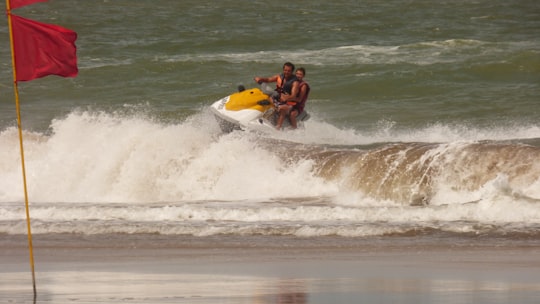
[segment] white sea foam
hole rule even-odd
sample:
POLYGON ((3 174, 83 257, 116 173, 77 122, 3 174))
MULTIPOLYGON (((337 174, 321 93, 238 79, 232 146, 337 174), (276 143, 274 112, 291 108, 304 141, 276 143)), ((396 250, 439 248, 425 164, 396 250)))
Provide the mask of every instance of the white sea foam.
MULTIPOLYGON (((145 233, 205 235, 226 234, 245 234, 319 236, 329 235, 358 236, 378 235, 426 228, 459 233, 481 233, 495 229, 509 232, 536 233, 540 227, 540 211, 537 204, 497 194, 495 198, 487 197, 476 202, 461 204, 456 203, 423 207, 395 206, 341 206, 325 200, 323 204, 295 204, 291 201, 278 203, 266 203, 259 201, 251 201, 242 203, 202 201, 198 202, 139 204, 68 204, 48 203, 36 204, 32 206, 33 233, 84 233, 89 234, 112 233, 145 233)), ((3 219, 0 223, 0 233, 20 234, 25 233, 23 205, 5 204, 0 209, 0 214, 3 219)))
MULTIPOLYGON (((52 135, 27 136, 25 143, 26 161, 28 173, 29 194, 34 201, 71 202, 139 202, 214 199, 236 199, 270 197, 279 189, 280 196, 308 196, 314 193, 321 195, 336 190, 310 173, 312 164, 307 160, 293 165, 284 163, 270 152, 257 147, 252 134, 234 134, 218 136, 216 123, 212 121, 215 130, 200 127, 197 119, 177 125, 165 125, 142 117, 124 117, 103 113, 76 112, 52 123, 52 135)), ((3 171, 0 199, 4 201, 20 200, 22 191, 16 135, 12 128, 2 132, 2 141, 14 144, 2 146, 1 152, 3 156, 0 165, 3 171)))
MULTIPOLYGON (((269 50, 253 52, 211 53, 183 54, 157 57, 157 60, 168 62, 203 62, 224 61, 234 63, 244 63, 248 62, 269 63, 282 62, 284 58, 296 63, 308 63, 313 66, 346 66, 362 64, 396 64, 401 63, 423 65, 429 65, 437 63, 455 63, 470 58, 459 55, 463 52, 476 53, 479 57, 500 52, 501 48, 514 48, 519 49, 524 47, 522 43, 518 46, 513 42, 497 43, 468 39, 449 39, 441 40, 427 41, 401 45, 370 45, 366 44, 346 45, 317 49, 269 50)), ((528 44, 524 46, 533 49, 535 45, 528 44)))
POLYGON ((358 130, 350 128, 340 128, 319 119, 315 114, 305 124, 306 128, 303 130, 272 135, 277 138, 302 143, 307 143, 331 145, 368 145, 376 143, 393 142, 414 142, 441 143, 461 141, 467 141, 471 142, 480 141, 498 141, 534 139, 540 138, 540 126, 533 124, 518 125, 506 124, 497 126, 483 127, 478 127, 466 125, 451 125, 439 123, 430 124, 424 127, 415 129, 401 128, 396 126, 395 122, 388 120, 380 120, 373 128, 366 130, 358 130))
MULTIPOLYGON (((56 120, 51 124, 51 134, 25 133, 25 147, 30 196, 36 201, 69 202, 130 201, 134 202, 221 199, 245 199, 274 197, 277 189, 281 197, 334 195, 338 187, 312 175, 313 163, 307 159, 295 164, 284 163, 271 151, 258 147, 256 141, 258 134, 248 133, 236 133, 220 136, 217 125, 206 112, 179 124, 163 124, 144 117, 115 114, 84 112, 74 112, 64 118, 56 120)), ((508 140, 518 138, 540 138, 540 129, 536 126, 526 126, 510 129, 504 128, 479 129, 438 125, 416 130, 394 130, 392 123, 381 124, 381 128, 368 132, 338 128, 313 118, 305 130, 277 133, 271 136, 277 139, 306 144, 360 146, 384 142, 471 142, 485 140, 508 140)), ((0 149, 0 167, 2 171, 0 201, 20 200, 22 191, 17 133, 14 128, 7 128, 0 133, 3 145, 0 149)))
MULTIPOLYGON (((293 162, 284 160, 266 144, 259 144, 259 134, 240 132, 222 135, 209 113, 201 113, 179 124, 161 123, 144 116, 82 111, 72 113, 52 123, 50 133, 25 133, 26 165, 34 233, 148 233, 210 235, 222 233, 243 234, 283 234, 303 236, 335 235, 350 236, 378 235, 427 228, 456 232, 477 232, 497 227, 514 231, 537 231, 540 226, 540 178, 529 182, 511 181, 504 175, 498 175, 475 188, 455 187, 444 174, 433 182, 435 191, 428 206, 411 206, 407 203, 374 197, 345 187, 346 181, 338 179, 326 179, 314 173, 315 162, 307 158, 293 162)), ((355 130, 342 130, 315 119, 305 131, 277 133, 274 139, 317 145, 345 146, 344 149, 366 149, 366 145, 392 140, 448 142, 424 157, 434 160, 433 154, 448 156, 475 141, 484 139, 497 140, 515 138, 516 130, 494 129, 490 130, 460 129, 440 125, 418 130, 393 130, 391 122, 386 128, 363 134, 355 130)), ((0 180, 0 233, 24 233, 24 207, 17 133, 13 127, 1 131, 0 166, 2 173, 0 180)), ((526 127, 517 131, 522 138, 539 138, 538 128, 526 127)))

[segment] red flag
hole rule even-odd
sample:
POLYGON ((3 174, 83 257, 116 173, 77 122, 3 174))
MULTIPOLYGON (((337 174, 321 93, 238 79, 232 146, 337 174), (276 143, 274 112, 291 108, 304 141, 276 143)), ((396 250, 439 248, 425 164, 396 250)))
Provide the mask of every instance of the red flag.
POLYGON ((56 25, 43 23, 13 15, 11 15, 12 20, 13 40, 14 56, 15 54, 16 81, 27 81, 49 75, 56 75, 64 77, 74 77, 78 74, 75 40, 78 38, 76 32, 64 28, 56 25))
POLYGON ((44 2, 48 0, 10 0, 10 9, 13 9, 24 6, 39 2, 44 2))

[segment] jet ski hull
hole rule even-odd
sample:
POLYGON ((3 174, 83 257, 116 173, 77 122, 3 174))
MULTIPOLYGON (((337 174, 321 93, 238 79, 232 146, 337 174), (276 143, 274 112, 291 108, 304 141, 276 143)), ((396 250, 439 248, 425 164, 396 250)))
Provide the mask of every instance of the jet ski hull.
MULTIPOLYGON (((273 104, 270 100, 270 95, 257 88, 250 88, 252 89, 242 90, 222 98, 212 104, 210 108, 214 114, 222 131, 227 133, 238 130, 276 131, 277 114, 274 110, 273 104)), ((299 126, 310 117, 305 111, 299 117, 299 126)), ((291 127, 287 118, 284 123, 284 128, 291 127)))

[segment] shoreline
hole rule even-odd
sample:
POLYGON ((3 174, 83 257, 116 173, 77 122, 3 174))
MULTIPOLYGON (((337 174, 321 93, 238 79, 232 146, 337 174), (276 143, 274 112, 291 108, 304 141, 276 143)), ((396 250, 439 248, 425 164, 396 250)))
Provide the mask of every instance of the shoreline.
MULTIPOLYGON (((199 237, 147 235, 84 236, 83 235, 34 235, 34 249, 37 290, 37 303, 91 303, 95 302, 160 303, 322 303, 392 302, 398 299, 402 303, 535 303, 540 293, 540 246, 538 240, 509 240, 485 239, 476 241, 451 238, 399 237, 352 239, 332 237, 314 239, 288 237, 230 236, 199 237)), ((28 302, 32 295, 31 279, 26 236, 4 236, 0 242, 0 299, 0 303, 28 302)))

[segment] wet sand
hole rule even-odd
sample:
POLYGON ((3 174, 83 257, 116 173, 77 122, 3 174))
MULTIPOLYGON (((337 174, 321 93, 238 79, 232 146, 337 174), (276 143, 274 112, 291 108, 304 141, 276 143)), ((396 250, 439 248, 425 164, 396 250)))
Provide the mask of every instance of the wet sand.
MULTIPOLYGON (((311 303, 537 303, 540 296, 540 245, 538 240, 458 239, 429 237, 356 239, 336 238, 301 239, 290 237, 198 237, 143 235, 88 236, 73 234, 52 236, 40 235, 34 236, 37 294, 36 303, 311 303)), ((0 303, 34 303, 26 236, 4 236, 0 237, 0 303)))

